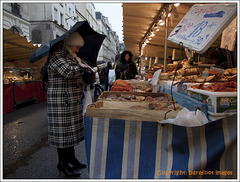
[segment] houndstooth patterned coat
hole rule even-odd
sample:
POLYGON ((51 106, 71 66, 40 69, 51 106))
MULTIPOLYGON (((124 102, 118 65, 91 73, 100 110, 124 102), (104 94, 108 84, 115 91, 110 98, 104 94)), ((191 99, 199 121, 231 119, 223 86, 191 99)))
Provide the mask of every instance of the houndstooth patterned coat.
POLYGON ((82 109, 84 93, 84 86, 81 80, 81 75, 83 74, 84 70, 72 56, 66 50, 66 57, 63 57, 63 50, 57 50, 52 53, 50 57, 48 68, 48 77, 47 104, 48 126, 48 140, 49 144, 55 147, 59 148, 63 148, 77 145, 81 141, 84 139, 84 127, 83 122, 82 109))

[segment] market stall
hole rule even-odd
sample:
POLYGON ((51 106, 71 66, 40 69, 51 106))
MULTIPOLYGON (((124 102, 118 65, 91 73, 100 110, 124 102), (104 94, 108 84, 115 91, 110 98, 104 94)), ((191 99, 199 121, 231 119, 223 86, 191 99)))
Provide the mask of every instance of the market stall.
POLYGON ((3 113, 7 113, 13 111, 16 106, 23 103, 32 101, 34 102, 38 102, 38 103, 46 100, 46 93, 43 88, 43 84, 42 81, 36 80, 33 79, 33 70, 29 68, 21 68, 5 67, 4 70, 4 90, 3 88, 4 94, 4 108, 5 112, 3 113))
MULTIPOLYGON (((199 107, 209 119, 207 124, 192 127, 180 126, 182 124, 161 124, 160 122, 167 118, 176 118, 180 111, 168 112, 173 104, 171 96, 165 93, 171 90, 169 84, 162 87, 164 93, 138 92, 119 92, 114 91, 104 92, 99 98, 97 102, 87 108, 86 115, 84 119, 85 125, 85 141, 87 156, 90 178, 97 179, 171 179, 179 178, 206 179, 236 179, 237 164, 236 160, 237 152, 236 148, 237 144, 237 114, 231 114, 223 115, 216 117, 211 117, 208 111, 208 104, 187 95, 183 90, 176 87, 174 89, 174 101, 182 107, 187 108, 194 112, 199 107), (166 104, 169 107, 165 108, 166 104)), ((120 90, 128 89, 132 90, 131 85, 123 85, 124 81, 116 81, 122 84, 116 84, 120 90)), ((136 85, 136 80, 132 82, 136 85)))
MULTIPOLYGON (((175 11, 173 5, 157 4, 132 4, 124 3, 123 7, 124 21, 124 38, 126 42, 126 48, 143 57, 154 56, 156 61, 153 67, 148 70, 151 76, 141 75, 147 79, 154 77, 155 71, 160 70, 158 84, 160 88, 157 94, 169 94, 170 98, 165 104, 157 102, 153 95, 147 95, 154 98, 148 100, 145 95, 135 94, 136 87, 121 80, 113 84, 112 91, 125 92, 120 94, 112 92, 103 94, 96 103, 88 107, 84 118, 85 128, 85 141, 90 178, 123 179, 168 179, 172 178, 215 179, 237 179, 237 173, 237 108, 237 87, 236 83, 237 73, 233 71, 237 69, 232 65, 229 70, 212 68, 216 65, 204 64, 199 64, 199 55, 180 46, 176 45, 169 50, 181 58, 162 69, 165 64, 157 62, 159 57, 166 59, 165 45, 160 46, 164 41, 163 33, 158 35, 158 39, 148 39, 148 46, 143 46, 148 34, 152 29, 157 19, 170 11, 175 11), (199 113, 202 117, 197 119, 207 117, 207 121, 198 125, 193 125, 199 113), (136 20, 145 19, 144 23, 135 23, 133 27, 128 24, 136 20), (191 115, 180 115, 186 107, 189 111, 191 115), (138 33, 130 33, 138 26, 138 33), (173 49, 179 49, 177 54, 173 49), (183 53, 188 56, 183 57, 183 53)), ((183 4, 179 10, 183 7, 181 18, 175 21, 178 18, 169 21, 176 26, 194 4, 183 4)), ((207 46, 218 46, 222 36, 218 32, 210 42, 207 46)), ((233 15, 225 25, 230 23, 233 15)), ((158 25, 153 28, 156 33, 158 25)), ((147 58, 148 62, 154 60, 147 58)))
POLYGON ((24 37, 14 33, 9 30, 3 29, 3 81, 4 85, 3 89, 4 97, 4 114, 5 114, 14 110, 18 104, 20 104, 31 101, 40 102, 46 100, 46 94, 47 93, 43 92, 42 81, 40 81, 40 70, 44 62, 44 59, 35 64, 29 64, 29 56, 39 47, 36 45, 34 45, 24 37))
MULTIPOLYGON (((87 108, 86 115, 84 119, 85 127, 85 141, 90 178, 97 179, 105 178, 110 179, 154 179, 185 178, 198 178, 207 179, 212 178, 216 179, 223 178, 236 178, 236 141, 237 137, 236 120, 236 115, 231 115, 198 127, 186 127, 170 124, 163 125, 157 122, 163 120, 167 111, 162 108, 159 110, 150 110, 149 106, 154 100, 149 101, 123 100, 120 98, 130 98, 129 95, 144 96, 148 95, 149 93, 124 92, 105 92, 99 101, 87 108)), ((173 111, 166 114, 166 118, 175 118, 179 111, 173 111)), ((162 97, 161 93, 150 93, 150 95, 154 98, 162 97)), ((157 103, 163 105, 163 102, 156 101, 157 103)), ((165 104, 170 102, 166 100, 165 104)))

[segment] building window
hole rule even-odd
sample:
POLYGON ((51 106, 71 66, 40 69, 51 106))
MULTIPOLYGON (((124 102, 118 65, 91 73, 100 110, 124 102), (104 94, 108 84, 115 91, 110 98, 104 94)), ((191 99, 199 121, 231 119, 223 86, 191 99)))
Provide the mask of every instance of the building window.
POLYGON ((63 21, 63 15, 64 14, 60 13, 60 24, 63 25, 64 24, 63 21))
POLYGON ((39 30, 33 30, 32 33, 32 40, 33 44, 41 44, 42 42, 42 32, 39 30))
POLYGON ((55 7, 54 9, 54 22, 55 20, 57 24, 58 21, 57 20, 58 11, 55 7))
POLYGON ((13 14, 20 15, 20 5, 17 3, 11 3, 12 11, 13 14))

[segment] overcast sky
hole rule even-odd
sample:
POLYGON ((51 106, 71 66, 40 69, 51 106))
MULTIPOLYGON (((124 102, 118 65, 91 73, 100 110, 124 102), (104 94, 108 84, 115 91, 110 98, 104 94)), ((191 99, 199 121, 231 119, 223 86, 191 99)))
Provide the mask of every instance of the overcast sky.
POLYGON ((108 17, 109 22, 112 26, 113 31, 117 31, 116 32, 119 37, 119 41, 122 42, 123 40, 123 26, 122 7, 122 3, 94 3, 96 10, 96 11, 100 11, 103 15, 103 16, 108 17))

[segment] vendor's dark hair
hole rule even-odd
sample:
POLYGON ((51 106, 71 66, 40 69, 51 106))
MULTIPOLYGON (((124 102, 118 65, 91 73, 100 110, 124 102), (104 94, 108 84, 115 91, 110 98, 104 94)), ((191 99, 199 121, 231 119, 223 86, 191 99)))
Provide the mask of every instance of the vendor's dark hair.
POLYGON ((133 61, 132 60, 133 54, 130 52, 132 51, 126 50, 122 52, 121 57, 121 62, 125 65, 126 64, 125 55, 128 54, 129 56, 129 62, 133 61))

